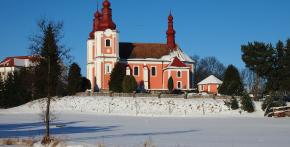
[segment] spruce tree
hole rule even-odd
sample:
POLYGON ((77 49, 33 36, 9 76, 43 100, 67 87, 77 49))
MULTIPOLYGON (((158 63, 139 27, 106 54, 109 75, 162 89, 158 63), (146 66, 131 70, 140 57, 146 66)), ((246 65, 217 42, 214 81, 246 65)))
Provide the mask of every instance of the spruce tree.
POLYGON ((232 65, 229 65, 225 72, 224 77, 223 83, 222 84, 219 88, 219 93, 226 95, 231 95, 231 96, 235 95, 237 96, 242 95, 242 94, 244 90, 243 84, 238 70, 237 69, 237 68, 232 65))
POLYGON ((131 75, 129 77, 128 75, 124 77, 122 84, 123 92, 126 93, 131 93, 135 91, 136 91, 137 87, 137 83, 135 77, 131 75))
POLYGON ((42 141, 43 144, 49 144, 51 140, 50 135, 50 105, 52 96, 59 96, 58 94, 61 90, 58 89, 65 87, 63 82, 64 76, 65 63, 64 59, 68 59, 69 56, 68 53, 70 51, 60 44, 62 27, 61 23, 48 22, 43 20, 44 21, 40 21, 39 25, 40 31, 41 29, 40 35, 37 35, 32 38, 32 43, 30 48, 33 54, 39 56, 39 60, 35 68, 35 95, 39 98, 47 97, 46 105, 45 118, 45 124, 46 128, 45 130, 45 134, 42 141))
POLYGON ((255 110, 254 104, 252 100, 249 96, 248 94, 244 94, 241 99, 241 109, 250 113, 254 112, 255 110))
POLYGON ((172 76, 170 76, 170 78, 168 80, 168 89, 170 93, 172 93, 174 88, 174 82, 172 76))
POLYGON ((82 83, 81 70, 77 63, 72 63, 69 69, 68 78, 68 84, 67 89, 68 95, 75 95, 78 91, 79 93, 82 89, 82 83))
POLYGON ((110 76, 109 87, 110 91, 115 92, 121 92, 123 91, 122 84, 124 77, 126 74, 126 69, 124 64, 120 63, 116 63, 112 71, 110 76))
POLYGON ((5 82, 4 87, 5 85, 4 96, 4 101, 3 103, 5 108, 8 108, 18 106, 24 104, 26 102, 25 99, 26 98, 23 98, 21 94, 22 92, 20 80, 18 73, 9 73, 6 81, 5 82))
POLYGON ((84 92, 88 89, 91 89, 91 84, 90 80, 85 77, 82 77, 82 88, 81 86, 82 92, 84 92))
POLYGON ((38 24, 40 29, 40 34, 33 37, 30 49, 31 49, 32 53, 33 54, 40 57, 37 65, 35 68, 35 91, 36 97, 41 98, 46 97, 48 93, 48 88, 51 96, 58 96, 58 92, 57 88, 63 87, 64 78, 62 77, 66 74, 63 74, 65 67, 65 59, 69 59, 69 50, 64 47, 60 42, 62 38, 62 23, 58 23, 50 22, 43 20, 38 24), (48 71, 50 68, 50 73, 48 76, 48 71))

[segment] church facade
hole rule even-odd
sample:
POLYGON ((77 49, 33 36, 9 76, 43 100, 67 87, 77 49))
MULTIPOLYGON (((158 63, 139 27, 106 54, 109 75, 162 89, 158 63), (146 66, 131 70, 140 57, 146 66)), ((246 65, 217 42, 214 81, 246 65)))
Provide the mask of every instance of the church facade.
POLYGON ((133 75, 135 78, 139 86, 148 91, 157 91, 168 90, 168 79, 172 76, 174 83, 174 88, 181 90, 188 90, 192 89, 194 67, 194 61, 187 55, 183 52, 175 42, 175 31, 173 25, 173 17, 171 13, 168 17, 167 39, 167 43, 143 43, 121 42, 119 40, 119 33, 117 29, 117 26, 112 19, 112 12, 110 0, 104 0, 101 12, 98 11, 94 14, 93 29, 89 36, 87 43, 87 78, 91 81, 92 89, 95 90, 109 90, 109 86, 110 74, 117 62, 124 63, 126 66, 126 75, 133 75))

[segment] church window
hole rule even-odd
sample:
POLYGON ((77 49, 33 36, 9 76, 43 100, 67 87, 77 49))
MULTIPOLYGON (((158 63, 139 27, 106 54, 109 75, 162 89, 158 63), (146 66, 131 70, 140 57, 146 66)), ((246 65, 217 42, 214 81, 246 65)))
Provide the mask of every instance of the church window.
POLYGON ((180 78, 181 78, 181 71, 178 71, 177 73, 177 77, 180 78))
POLYGON ((105 67, 105 72, 106 74, 110 74, 111 72, 111 65, 110 64, 106 64, 105 67))
POLYGON ((137 76, 139 75, 139 69, 136 65, 136 67, 134 67, 134 75, 137 76))
POLYGON ((182 83, 183 82, 179 81, 177 83, 177 89, 182 89, 182 83))
POLYGON ((151 68, 151 74, 152 76, 156 76, 156 67, 154 66, 152 67, 151 68))
POLYGON ((106 39, 106 43, 105 41, 106 47, 110 47, 111 45, 111 40, 110 39, 106 39))

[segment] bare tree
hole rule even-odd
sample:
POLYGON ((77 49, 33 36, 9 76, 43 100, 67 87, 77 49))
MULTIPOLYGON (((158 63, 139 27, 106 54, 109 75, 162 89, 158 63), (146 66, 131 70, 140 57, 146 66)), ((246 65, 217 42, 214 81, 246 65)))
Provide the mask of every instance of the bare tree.
POLYGON ((194 79, 194 85, 196 86, 198 82, 199 82, 207 77, 211 75, 213 75, 222 80, 223 79, 223 75, 225 70, 225 66, 215 57, 212 56, 210 57, 201 58, 200 60, 199 56, 195 55, 190 57, 196 62, 196 65, 194 79))
POLYGON ((265 79, 264 79, 260 77, 255 73, 249 69, 247 68, 246 68, 242 70, 241 75, 241 76, 243 80, 244 86, 248 93, 254 94, 253 95, 254 99, 257 100, 263 93, 265 89, 266 83, 265 79))

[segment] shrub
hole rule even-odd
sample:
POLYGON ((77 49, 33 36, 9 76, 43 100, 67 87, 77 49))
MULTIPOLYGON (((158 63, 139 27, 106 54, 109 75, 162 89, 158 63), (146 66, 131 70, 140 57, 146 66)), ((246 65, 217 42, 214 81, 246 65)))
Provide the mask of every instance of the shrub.
POLYGON ((232 97, 230 100, 224 101, 224 105, 225 105, 230 109, 235 110, 239 108, 239 104, 237 99, 233 96, 232 97))
POLYGON ((272 96, 268 96, 263 102, 261 108, 262 106, 262 110, 265 111, 268 106, 268 110, 269 109, 273 107, 275 107, 286 106, 286 102, 282 99, 284 98, 278 97, 273 98, 272 96))
POLYGON ((126 93, 131 93, 135 91, 136 91, 137 87, 137 83, 134 76, 130 75, 129 77, 128 75, 124 77, 122 84, 123 92, 126 93))
POLYGON ((250 113, 254 112, 255 111, 254 104, 252 100, 249 96, 250 95, 244 94, 242 98, 241 99, 241 109, 250 113))
POLYGON ((234 110, 238 109, 239 108, 239 104, 237 99, 235 98, 237 97, 232 96, 231 100, 230 101, 231 105, 231 109, 234 110))

